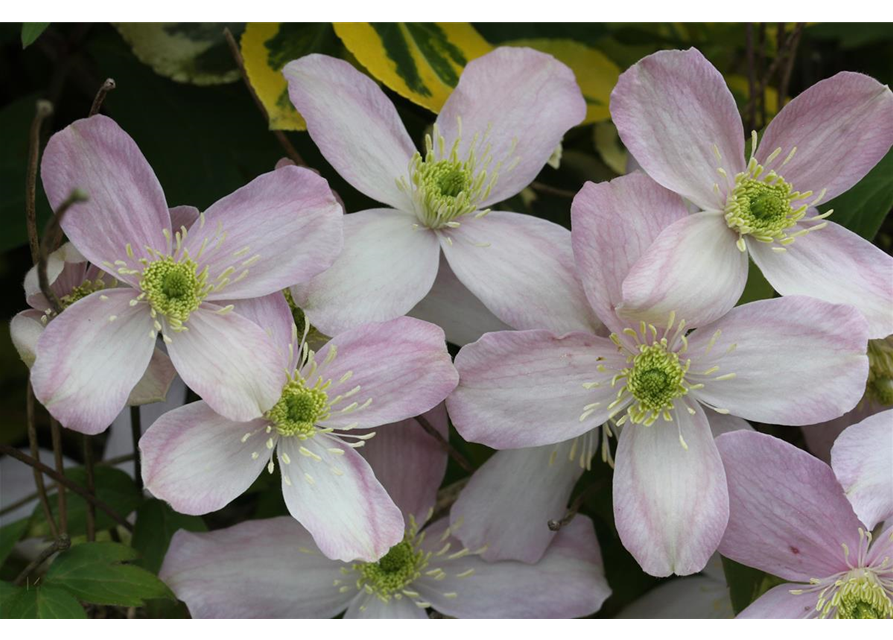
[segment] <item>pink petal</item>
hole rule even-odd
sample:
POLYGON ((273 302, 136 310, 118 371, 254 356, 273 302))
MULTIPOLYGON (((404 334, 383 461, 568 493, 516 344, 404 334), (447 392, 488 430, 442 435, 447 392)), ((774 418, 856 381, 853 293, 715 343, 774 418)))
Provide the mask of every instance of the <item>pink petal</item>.
POLYGON ((404 597, 399 600, 393 598, 387 602, 383 602, 377 595, 372 595, 361 592, 354 599, 344 616, 345 619, 429 619, 425 608, 417 606, 414 601, 404 597))
POLYGON ((221 509, 247 490, 265 467, 271 455, 267 445, 266 420, 258 419, 248 422, 231 421, 217 414, 204 401, 189 404, 168 412, 153 423, 140 440, 143 479, 146 487, 156 496, 170 503, 173 508, 181 513, 200 515, 221 509))
POLYGON ((221 306, 233 305, 235 313, 249 320, 262 329, 271 337, 274 344, 281 355, 281 361, 284 367, 289 361, 289 346, 293 341, 294 317, 282 291, 278 291, 265 296, 240 300, 223 300, 216 303, 221 306))
POLYGON ((730 601, 729 590, 724 581, 717 581, 707 576, 697 575, 663 582, 622 610, 614 617, 624 619, 730 619, 734 617, 734 612, 730 601))
POLYGON ((225 277, 229 283, 208 295, 208 300, 249 298, 266 295, 300 282, 306 282, 332 265, 342 248, 342 212, 325 180, 310 170, 296 167, 286 167, 257 177, 245 186, 216 202, 204 212, 204 219, 190 229, 184 248, 202 267, 209 266, 209 281, 219 287, 225 277))
POLYGON ((587 182, 574 199, 572 206, 572 236, 574 256, 586 296, 599 318, 614 332, 621 332, 627 323, 617 318, 615 310, 622 302, 622 284, 630 269, 666 227, 688 215, 682 199, 677 195, 663 188, 643 173, 637 172, 608 182, 597 183, 587 182))
MULTIPOLYGON (((369 464, 378 480, 403 514, 406 523, 412 515, 420 525, 424 522, 430 509, 434 506, 437 494, 446 472, 448 456, 444 448, 420 426, 415 417, 378 428, 375 435, 359 451, 369 464)), ((423 416, 445 439, 450 435, 445 406, 441 403, 423 416)))
POLYGON ((618 311, 622 316, 659 323, 665 322, 671 312, 675 312, 677 320, 684 319, 689 327, 704 325, 720 318, 734 306, 743 292, 748 273, 747 255, 736 247, 736 237, 719 213, 697 213, 680 219, 665 229, 632 267, 622 286, 623 302, 618 311))
POLYGON ((712 433, 714 438, 725 433, 728 433, 739 430, 753 430, 753 428, 746 420, 727 414, 721 414, 711 410, 705 409, 712 433))
POLYGON ((49 323, 37 343, 37 359, 31 371, 31 377, 36 397, 64 427, 91 435, 104 431, 124 407, 131 391, 146 371, 157 341, 150 336, 153 322, 145 305, 129 306, 137 293, 129 287, 94 293, 72 305, 49 323))
MULTIPOLYGON (((600 551, 591 520, 585 516, 580 515, 558 533, 541 560, 533 565, 510 561, 487 563, 474 554, 451 560, 442 560, 437 563, 445 573, 445 577, 436 579, 423 575, 413 586, 438 611, 446 615, 461 618, 570 618, 586 616, 598 611, 611 592, 606 580, 600 551), (472 569, 475 573, 466 577, 458 577, 472 569)), ((426 543, 435 552, 442 546, 438 533, 445 529, 440 522, 429 527, 426 543)), ((452 548, 462 549, 457 540, 451 538, 452 548)))
POLYGON ((282 71, 288 83, 290 100, 306 120, 308 132, 326 159, 342 177, 358 190, 373 199, 405 211, 412 211, 412 200, 395 185, 398 178, 408 176, 409 162, 416 150, 391 101, 370 77, 360 72, 348 62, 327 56, 313 54, 291 62, 282 71))
POLYGON ((723 210, 725 196, 714 192, 714 183, 725 183, 716 168, 722 167, 730 178, 745 169, 743 128, 735 101, 722 76, 696 48, 684 51, 661 51, 645 57, 621 75, 611 97, 611 114, 623 142, 645 171, 660 184, 690 200, 704 210, 723 210))
MULTIPOLYGON (((73 288, 83 283, 87 266, 86 260, 70 242, 66 242, 58 249, 49 255, 47 261, 47 275, 51 290, 60 298, 70 293, 73 288)), ((50 304, 41 292, 37 264, 28 270, 23 283, 26 299, 29 305, 36 309, 43 311, 50 308, 50 304)))
POLYGON ((56 210, 75 188, 85 191, 90 200, 72 206, 62 221, 62 228, 69 239, 91 263, 101 267, 116 277, 134 284, 139 278, 119 274, 115 268, 103 264, 127 259, 125 245, 130 244, 136 259, 147 257, 146 246, 164 252, 169 245, 162 231, 171 227, 170 217, 163 191, 152 169, 132 138, 111 119, 100 115, 76 121, 52 137, 47 145, 41 165, 41 178, 51 207, 56 210))
POLYGON ((147 368, 142 377, 131 391, 127 401, 127 406, 136 406, 160 402, 164 401, 173 380, 176 376, 176 370, 167 354, 157 348, 153 352, 147 368))
POLYGON ((309 282, 292 287, 293 299, 305 312, 312 325, 327 335, 335 335, 363 323, 389 320, 404 315, 427 294, 435 279, 440 251, 435 234, 427 230, 412 228, 416 221, 415 216, 388 209, 374 209, 344 216, 344 249, 332 267, 309 282))
POLYGON ((854 407, 863 394, 868 371, 866 323, 861 314, 852 307, 831 304, 799 295, 750 303, 736 308, 717 322, 701 328, 690 336, 688 354, 692 361, 687 380, 707 386, 691 393, 698 400, 746 419, 760 422, 789 425, 811 424, 839 416, 854 407), (708 347, 717 330, 721 332, 708 354, 708 347), (734 374, 733 379, 715 380, 726 374, 734 374), (720 368, 707 375, 698 375, 714 367, 720 368))
POLYGON ((567 131, 583 121, 586 111, 585 101, 571 69, 551 56, 531 49, 518 47, 502 47, 467 63, 456 87, 444 105, 437 119, 438 131, 445 137, 447 150, 458 140, 458 157, 465 160, 471 150, 477 136, 476 157, 481 161, 486 147, 492 159, 488 172, 499 174, 495 186, 480 207, 485 208, 491 204, 505 200, 518 193, 534 179, 549 159, 567 131))
POLYGON ((169 211, 171 218, 171 224, 174 231, 179 230, 183 227, 190 229, 195 222, 199 220, 200 214, 199 210, 195 207, 186 205, 171 207, 169 211))
POLYGON ((527 563, 537 563, 557 535, 548 528, 548 520, 560 520, 565 514, 572 490, 586 468, 579 463, 583 445, 570 441, 553 445, 513 450, 498 451, 475 472, 450 511, 450 520, 456 529, 456 535, 466 547, 473 549, 488 547, 481 557, 488 562, 503 560, 516 560, 527 563), (569 459, 572 448, 575 454, 573 459, 569 459))
POLYGON ((229 528, 203 533, 194 533, 183 530, 177 532, 172 539, 159 576, 188 607, 193 618, 331 618, 345 609, 356 592, 341 593, 334 583, 341 577, 340 564, 324 557, 316 550, 309 533, 289 516, 265 520, 248 521, 229 528))
POLYGON ((461 346, 476 341, 486 332, 507 330, 512 329, 500 320, 456 278, 445 257, 441 255, 437 276, 429 293, 408 312, 410 316, 436 324, 443 328, 448 342, 461 346))
POLYGON ((331 417, 320 424, 326 427, 343 428, 356 422, 360 428, 369 428, 396 422, 424 413, 442 402, 456 388, 458 376, 446 348, 443 331, 437 326, 412 318, 402 317, 387 322, 363 325, 336 336, 320 350, 316 360, 323 363, 333 347, 338 354, 330 364, 322 364, 318 370, 323 380, 331 379, 334 383, 327 390, 330 400, 359 386, 358 392, 334 405, 331 417), (353 403, 363 405, 370 397, 373 401, 363 409, 343 411, 353 403), (341 381, 348 372, 353 372, 349 378, 341 381))
POLYGON ((631 424, 623 428, 618 445, 614 478, 614 507, 615 523, 622 542, 646 572, 654 576, 687 575, 701 571, 719 544, 728 519, 729 508, 725 474, 706 416, 700 407, 696 406, 694 416, 682 408, 676 411, 675 423, 660 421, 649 427, 631 424), (687 448, 683 447, 679 437, 684 439, 687 448))
POLYGON ((279 440, 278 457, 283 480, 282 489, 288 510, 311 534, 316 544, 325 556, 347 562, 354 560, 377 561, 393 546, 402 540, 404 535, 404 522, 402 514, 375 477, 371 467, 357 452, 334 439, 321 435, 302 442, 293 436, 279 440), (343 453, 337 456, 332 452, 339 448, 343 453), (316 457, 301 453, 304 448, 316 457))
POLYGON ((890 566, 889 560, 893 555, 893 524, 885 527, 881 533, 876 537, 870 548, 867 558, 867 562, 868 566, 878 568, 885 567, 889 577, 890 566))
POLYGON ((866 526, 866 530, 871 530, 880 522, 893 517, 893 408, 872 416, 850 427, 841 434, 831 450, 831 465, 858 517, 866 526))
POLYGON ((825 188, 824 202, 853 187, 883 158, 893 143, 893 94, 888 87, 863 74, 843 72, 815 84, 785 106, 768 126, 757 150, 756 159, 762 163, 777 147, 783 150, 773 162, 765 165, 769 169, 775 169, 799 192, 813 191, 817 195, 825 188), (782 167, 783 162, 794 147, 798 149, 792 159, 782 167))
POLYGON ((45 329, 43 321, 44 313, 35 309, 28 309, 15 315, 10 323, 10 333, 11 339, 21 359, 28 367, 32 367, 35 359, 38 340, 45 329))
POLYGON ((783 295, 806 295, 833 303, 853 305, 865 315, 869 324, 869 338, 883 338, 893 333, 893 258, 869 242, 834 222, 828 222, 828 227, 796 240, 781 253, 773 251, 770 246, 757 242, 748 243, 752 257, 774 289, 783 295))
POLYGON ((482 218, 470 220, 449 233, 450 241, 442 237, 441 242, 444 254, 457 278, 501 320, 515 329, 544 329, 560 333, 571 331, 595 331, 601 326, 587 301, 575 271, 570 232, 556 224, 533 216, 508 212, 492 212, 482 218))
POLYGON ((284 359, 281 350, 262 328, 237 313, 219 314, 221 308, 214 304, 205 303, 188 317, 189 330, 172 334, 172 342, 168 344, 168 351, 174 365, 186 384, 209 404, 215 411, 232 420, 246 421, 258 418, 278 401, 285 381, 284 359))
POLYGON ((806 450, 824 462, 831 464, 831 449, 838 436, 848 427, 885 409, 879 402, 870 396, 866 396, 857 404, 854 409, 837 418, 825 422, 803 426, 802 431, 806 444, 806 450))
POLYGON ((730 513, 728 526, 719 548, 721 554, 738 562, 789 580, 807 582, 812 578, 823 578, 848 569, 841 544, 846 543, 852 551, 858 549, 858 530, 861 525, 830 468, 807 453, 779 439, 755 432, 739 431, 715 439, 727 473, 730 513))
POLYGON ((461 383, 447 401, 448 411, 455 427, 466 440, 482 443, 498 449, 522 448, 562 442, 580 435, 605 422, 609 413, 608 406, 616 397, 616 390, 607 383, 588 391, 582 385, 604 376, 596 368, 602 364, 610 369, 623 367, 625 359, 617 354, 616 346, 606 339, 583 333, 574 333, 559 337, 546 331, 488 333, 476 342, 463 348, 456 357, 455 363, 461 383), (580 419, 586 405, 601 402, 585 421, 580 419))
POLYGON ((771 589, 742 611, 737 617, 741 619, 803 619, 815 616, 819 591, 797 595, 791 594, 791 590, 800 590, 804 586, 799 584, 782 584, 771 589))

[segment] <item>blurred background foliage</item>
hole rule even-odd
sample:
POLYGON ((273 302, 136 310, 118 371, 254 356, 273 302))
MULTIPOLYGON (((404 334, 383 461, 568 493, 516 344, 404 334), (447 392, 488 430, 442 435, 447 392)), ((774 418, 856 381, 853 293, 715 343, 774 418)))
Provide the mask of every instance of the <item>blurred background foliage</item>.
MULTIPOLYGON (((189 23, 87 24, 8 23, 0 25, 0 278, 4 321, 25 307, 21 284, 30 263, 24 217, 25 183, 30 128, 37 98, 51 101, 55 111, 42 130, 41 141, 87 113, 102 81, 113 77, 118 87, 107 96, 102 109, 133 137, 156 172, 171 205, 189 204, 204 208, 267 170, 293 150, 328 180, 352 213, 375 204, 348 186, 322 158, 304 131, 305 123, 288 100, 281 68, 289 61, 314 52, 341 57, 375 78, 392 98, 413 139, 420 143, 468 62, 500 45, 530 46, 552 54, 573 68, 588 104, 586 121, 566 135, 558 166, 545 168, 533 186, 499 207, 532 214, 569 227, 571 197, 587 181, 606 181, 626 171, 627 156, 610 121, 609 97, 619 74, 640 58, 660 49, 698 47, 725 75, 747 126, 760 131, 785 102, 816 82, 843 70, 864 72, 889 85, 893 79, 893 24, 486 23, 342 23, 189 23), (231 33, 244 61, 244 78, 224 31, 231 33)), ((138 513, 131 543, 140 553, 139 567, 156 572, 171 536, 179 528, 198 530, 226 526, 245 519, 286 514, 276 479, 264 473, 251 490, 220 512, 201 518, 181 516, 156 500, 145 500, 131 478, 116 469, 99 467, 97 493, 122 514, 138 513)), ((598 616, 611 616, 661 582, 643 573, 622 546, 613 527, 610 469, 597 458, 577 488, 583 510, 594 518, 613 594, 598 616)), ((889 252, 893 230, 888 215, 893 205, 893 154, 889 154, 859 185, 827 206, 837 210, 833 218, 889 252)), ((25 389, 27 373, 5 330, 0 337, 0 444, 25 446, 25 389)), ((20 537, 48 535, 47 521, 38 507, 31 517, 0 529, 0 580, 12 580, 26 563, 10 551, 20 537)), ((775 583, 772 577, 727 561, 724 567, 737 611, 775 583)), ((183 616, 185 609, 169 600, 152 599, 161 587, 147 583, 141 616, 183 616)), ((492 453, 486 447, 464 443, 454 433, 453 444, 478 467, 492 453)), ((770 286, 753 270, 742 301, 773 296, 770 286)), ((71 535, 82 536, 84 503, 69 499, 71 535)), ((83 460, 79 439, 66 432, 62 446, 68 459, 83 460)), ((51 448, 47 414, 38 408, 37 420, 40 445, 51 448)), ((71 598, 48 587, 46 601, 68 613, 71 598)), ((100 539, 130 537, 99 516, 100 539)), ((760 428, 802 445, 799 429, 760 428)), ((451 461, 444 486, 462 481, 468 474, 451 461)), ((38 186, 40 229, 50 213, 46 198, 38 186)), ((93 599, 106 615, 117 615, 116 603, 93 599)), ((76 480, 84 470, 72 468, 70 474, 76 480)), ((103 570, 118 571, 121 565, 110 564, 103 570)), ((104 435, 94 443, 100 452, 104 435)))

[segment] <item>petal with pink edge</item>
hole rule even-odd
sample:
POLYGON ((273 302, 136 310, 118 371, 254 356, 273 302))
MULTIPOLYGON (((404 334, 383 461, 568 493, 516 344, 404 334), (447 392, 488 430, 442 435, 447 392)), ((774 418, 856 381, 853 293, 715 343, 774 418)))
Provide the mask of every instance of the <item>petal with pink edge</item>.
POLYGON ((611 373, 599 373, 597 367, 604 365, 610 370, 623 368, 626 359, 617 354, 616 345, 607 339, 583 333, 574 333, 559 337, 547 331, 491 332, 476 342, 461 349, 455 361, 460 378, 459 386, 447 400, 448 411, 455 427, 465 439, 500 449, 511 449, 553 444, 572 439, 602 424, 613 411, 607 407, 616 398, 616 390, 610 386, 611 373), (583 385, 605 377, 608 382, 588 391, 583 385), (600 403, 585 419, 581 420, 585 406, 600 403))
POLYGON ((582 284, 588 299, 599 318, 613 331, 619 333, 627 324, 616 316, 615 309, 622 301, 622 285, 631 268, 665 228, 688 215, 685 205, 677 194, 665 189, 640 171, 608 182, 597 183, 587 182, 574 199, 571 210, 573 251, 582 284))
POLYGON ((377 595, 362 592, 355 597, 344 616, 345 619, 427 619, 428 617, 425 607, 420 607, 412 600, 404 597, 399 600, 392 598, 387 602, 382 601, 377 595))
POLYGON ((622 542, 646 572, 654 576, 687 575, 701 571, 719 544, 728 519, 729 508, 725 474, 706 415, 701 407, 695 406, 694 416, 680 407, 673 423, 660 420, 649 427, 635 424, 627 424, 621 432, 615 458, 614 489, 614 509, 615 523, 622 542))
POLYGON ((332 265, 342 249, 342 212, 325 180, 310 170, 297 167, 285 167, 255 178, 248 184, 213 204, 204 213, 202 219, 189 230, 184 247, 202 268, 209 267, 209 282, 220 288, 208 294, 208 300, 252 298, 269 294, 300 282, 306 282, 332 265))
POLYGON ((323 427, 344 428, 355 424, 359 428, 369 428, 392 423, 424 413, 443 401, 456 387, 459 378, 446 348, 443 331, 435 325, 412 318, 403 317, 386 322, 363 325, 334 337, 316 356, 320 364, 318 374, 322 379, 334 381, 327 391, 333 406, 330 417, 320 423, 323 427), (336 354, 330 363, 325 362, 333 348, 336 354), (337 395, 347 396, 335 403, 337 395), (355 409, 349 408, 354 404, 360 405, 355 409), (358 391, 348 396, 357 386, 358 391))
POLYGON ((136 406, 164 401, 173 380, 176 376, 176 371, 168 355, 157 348, 153 352, 148 366, 142 377, 132 390, 127 401, 127 406, 136 406))
POLYGON ((341 577, 340 564, 325 557, 317 551, 309 533, 289 516, 265 520, 247 521, 226 529, 200 533, 194 533, 182 530, 175 533, 159 574, 161 578, 188 607, 193 618, 331 618, 345 609, 356 592, 341 593, 335 583, 341 577))
POLYGON ((124 407, 129 395, 146 371, 155 348, 156 340, 150 336, 153 322, 145 305, 129 305, 137 294, 133 289, 121 288, 94 293, 72 305, 48 324, 37 343, 37 359, 31 371, 31 379, 36 397, 64 427, 91 435, 104 431, 124 407))
POLYGON ((632 267, 622 285, 623 302, 618 309, 620 316, 657 323, 665 322, 671 312, 675 312, 677 320, 684 319, 689 327, 700 326, 716 320, 729 311, 740 298, 747 280, 748 268, 747 254, 737 249, 735 236, 720 214, 701 212, 681 218, 663 231, 632 267))
POLYGON ((751 256, 773 288, 783 295, 806 295, 833 303, 853 305, 866 316, 869 326, 869 338, 883 338, 893 333, 893 258, 869 242, 834 222, 829 222, 827 227, 798 239, 787 247, 785 252, 776 252, 768 245, 757 242, 748 242, 751 256))
POLYGON ((771 589, 742 611, 736 618, 743 619, 803 619, 815 616, 819 591, 797 595, 792 594, 791 590, 800 590, 804 586, 799 584, 782 584, 771 589))
POLYGON ((833 575, 848 568, 841 544, 846 543, 852 551, 859 548, 858 528, 862 527, 830 467, 803 451, 779 439, 758 432, 738 431, 723 435, 716 439, 728 481, 730 514, 728 526, 719 548, 721 554, 736 561, 788 580, 804 582, 833 575))
POLYGON ((792 296, 749 303, 734 309, 717 322, 697 330, 690 336, 687 354, 692 362, 686 379, 691 383, 703 383, 706 387, 690 392, 697 400, 746 419, 760 422, 789 425, 811 424, 836 417, 853 408, 862 396, 868 372, 866 321, 855 308, 799 296, 792 296))
POLYGON ((783 150, 774 161, 765 165, 769 170, 774 169, 799 192, 813 191, 817 196, 824 188, 826 201, 848 190, 863 178, 885 155, 893 143, 893 95, 890 88, 865 75, 851 72, 843 72, 815 84, 787 104, 768 126, 758 146, 756 157, 762 164, 777 147, 783 150), (791 160, 782 164, 794 146, 797 150, 791 160))
POLYGON ((645 171, 660 184, 690 200, 704 210, 722 210, 725 204, 724 195, 715 193, 713 185, 723 181, 717 169, 721 167, 730 178, 745 169, 743 128, 735 101, 719 71, 695 48, 684 51, 661 51, 643 58, 621 75, 611 95, 611 115, 622 141, 645 171))
POLYGON ((370 466, 362 456, 339 441, 325 436, 316 436, 303 442, 294 437, 282 438, 279 442, 278 455, 282 480, 283 495, 289 511, 311 534, 320 551, 327 557, 347 562, 355 560, 376 561, 387 553, 390 548, 402 540, 404 535, 404 521, 399 509, 376 478, 370 466))
MULTIPOLYGON (((280 353, 283 366, 289 362, 289 346, 292 342, 295 326, 294 317, 283 293, 278 291, 265 296, 240 300, 224 300, 216 302, 221 306, 233 305, 235 313, 251 321, 262 329, 271 337, 277 349, 280 353)), ((298 341, 303 336, 298 335, 298 341)))
POLYGON ((730 619, 735 617, 729 594, 729 590, 724 581, 717 581, 702 574, 663 582, 626 607, 616 617, 622 619, 685 619, 689 620, 708 619, 730 619))
MULTIPOLYGON (((170 217, 163 190, 152 169, 132 138, 108 117, 98 115, 76 121, 51 138, 44 153, 41 168, 41 178, 51 207, 56 211, 75 188, 85 191, 90 200, 72 206, 63 219, 61 225, 67 237, 88 260, 118 278, 135 284, 139 277, 119 274, 115 267, 104 264, 127 259, 126 244, 131 245, 135 259, 148 257, 145 247, 165 252, 169 244, 162 231, 171 227, 170 217)), ((138 262, 131 260, 128 267, 142 269, 138 262)))
POLYGON ((46 326, 42 320, 44 313, 35 309, 28 309, 15 315, 10 323, 10 335, 13 343, 21 359, 29 368, 33 366, 36 356, 37 343, 46 326))
POLYGON ((344 216, 344 249, 331 268, 306 283, 291 287, 296 304, 306 313, 312 325, 327 335, 335 335, 363 323, 389 320, 404 315, 428 293, 435 279, 440 252, 436 235, 428 230, 413 228, 415 217, 392 209, 374 209, 344 216))
POLYGON ((188 319, 188 331, 173 333, 168 348, 169 355, 183 381, 221 415, 235 421, 248 421, 259 417, 279 400, 285 380, 284 358, 281 351, 266 332, 250 320, 236 313, 217 313, 223 308, 204 302, 188 319))
POLYGON ((393 104, 374 80, 359 71, 348 62, 327 56, 312 54, 291 62, 282 70, 288 83, 290 99, 306 121, 309 134, 328 162, 356 189, 375 200, 405 211, 412 211, 412 200, 396 184, 397 178, 408 177, 409 163, 416 150, 393 104))
POLYGON ((601 325, 589 305, 575 271, 570 232, 557 224, 528 215, 509 212, 492 212, 482 218, 469 220, 440 238, 443 251, 456 277, 501 320, 515 329, 544 329, 559 333, 574 331, 595 332, 601 325))
POLYGON ((831 450, 836 439, 846 428, 886 408, 870 395, 859 402, 854 409, 837 418, 817 424, 803 426, 802 430, 807 450, 822 461, 831 464, 831 450))
POLYGON ((460 159, 465 159, 474 148, 481 168, 498 175, 494 188, 479 206, 483 209, 494 203, 508 199, 529 185, 545 165, 567 131, 583 121, 586 111, 585 101, 571 69, 548 54, 522 47, 502 47, 466 64, 456 87, 444 105, 437 119, 437 125, 448 150, 458 141, 457 153, 460 159), (488 168, 482 161, 487 152, 492 159, 488 168))
POLYGON ((874 415, 848 428, 837 439, 831 451, 831 465, 855 512, 869 531, 880 522, 893 517, 893 409, 874 415))
POLYGON ((169 211, 171 218, 172 231, 181 230, 184 226, 188 231, 195 222, 199 220, 200 214, 199 210, 195 207, 187 205, 182 205, 171 207, 169 211))

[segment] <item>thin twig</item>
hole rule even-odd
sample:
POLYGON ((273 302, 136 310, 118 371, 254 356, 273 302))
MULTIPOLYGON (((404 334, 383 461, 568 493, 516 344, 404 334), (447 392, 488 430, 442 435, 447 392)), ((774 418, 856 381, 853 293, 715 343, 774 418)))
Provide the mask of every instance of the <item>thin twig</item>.
MULTIPOLYGON (((27 431, 29 442, 31 455, 34 459, 39 461, 39 450, 36 427, 35 416, 35 400, 31 383, 29 378, 26 387, 26 409, 27 431)), ((34 474, 35 483, 40 501, 53 538, 58 538, 59 532, 50 507, 43 476, 36 468, 34 474)))
POLYGON ((108 93, 116 88, 116 84, 114 79, 108 77, 98 91, 91 106, 88 117, 91 117, 98 114, 103 103, 108 93))
POLYGON ((754 54, 753 29, 753 22, 748 22, 745 26, 746 58, 747 62, 748 94, 748 102, 746 110, 747 126, 748 132, 756 129, 756 82, 754 54))
POLYGON ((577 195, 576 192, 550 186, 541 182, 535 181, 529 186, 535 190, 561 197, 572 199, 577 195))
POLYGON ((134 454, 126 454, 114 457, 102 460, 96 463, 96 466, 116 466, 119 464, 132 461, 135 457, 134 454))
MULTIPOLYGON (((789 65, 793 65, 795 54, 795 47, 798 46, 801 33, 805 23, 798 23, 786 40, 782 51, 778 52, 775 58, 769 66, 765 74, 761 76, 760 88, 760 92, 764 92, 772 77, 776 72, 784 59, 789 58, 789 65)), ((779 111, 782 106, 781 102, 782 96, 780 94, 778 107, 779 111)), ((788 72, 788 79, 790 74, 788 72)))
MULTIPOLYGON (((242 78, 254 101, 263 115, 266 122, 269 126, 269 113, 250 82, 238 44, 229 29, 225 28, 223 33, 231 51, 233 58, 236 63, 242 78)), ((279 130, 270 130, 277 139, 289 158, 298 166, 306 167, 307 165, 283 132, 279 130)))
POLYGON ((71 545, 70 539, 67 534, 62 533, 58 538, 54 540, 52 544, 41 553, 31 562, 27 565, 14 581, 14 585, 20 586, 31 573, 42 565, 49 557, 58 552, 68 550, 71 545))
POLYGON ((424 430, 438 442, 438 443, 462 469, 470 473, 474 473, 474 467, 459 451, 455 449, 441 433, 436 429, 431 424, 425 417, 420 415, 414 418, 424 430))
MULTIPOLYGON (((91 496, 95 496, 94 459, 91 437, 83 433, 83 449, 86 480, 86 489, 91 496)), ((86 537, 88 542, 95 542, 95 523, 96 517, 95 506, 92 502, 88 502, 86 512, 86 537)))
POLYGON ((88 198, 84 192, 75 188, 60 206, 54 215, 47 224, 40 246, 40 258, 38 264, 38 276, 40 288, 49 303, 52 310, 57 314, 62 312, 63 308, 60 300, 51 287, 47 275, 47 264, 49 255, 51 251, 50 247, 55 243, 52 239, 61 228, 61 221, 65 214, 72 205, 81 202, 85 202, 88 198))
POLYGON ((63 486, 84 498, 88 502, 103 511, 121 526, 129 531, 133 531, 133 526, 109 505, 67 477, 59 474, 52 468, 13 447, 0 443, 0 453, 8 455, 28 465, 33 467, 63 486))
MULTIPOLYGON (((62 446, 61 425, 57 420, 51 417, 50 422, 54 455, 55 469, 59 474, 64 475, 64 462, 62 452, 62 446)), ((62 535, 67 534, 67 500, 65 488, 59 485, 57 492, 57 496, 59 523, 59 528, 62 535)))
POLYGON ((787 95, 791 76, 795 62, 800 40, 805 23, 797 23, 795 26, 791 36, 791 41, 787 53, 787 60, 782 74, 782 78, 779 84, 777 103, 777 108, 779 111, 783 108, 785 99, 787 95))
POLYGON ((585 500, 589 495, 602 486, 603 481, 599 481, 591 484, 582 491, 573 502, 563 518, 559 520, 549 520, 547 523, 549 529, 555 532, 559 531, 570 523, 576 516, 582 507, 585 500))
POLYGON ((134 479, 141 492, 143 488, 143 483, 141 475, 141 463, 139 453, 139 441, 141 437, 141 415, 139 406, 130 406, 131 429, 133 444, 134 479))
POLYGON ((766 37, 766 23, 760 22, 758 32, 758 75, 761 79, 760 86, 757 95, 759 100, 760 118, 759 122, 762 129, 766 124, 765 92, 767 81, 771 74, 765 71, 766 37))
POLYGON ((26 176, 26 224, 33 265, 38 263, 40 254, 40 247, 37 227, 36 204, 36 187, 41 131, 44 120, 53 113, 53 105, 47 100, 38 100, 36 104, 36 111, 30 130, 28 168, 26 176))
POLYGON ((432 518, 435 521, 447 513, 458 498, 461 492, 470 480, 470 475, 439 490, 437 495, 432 518))

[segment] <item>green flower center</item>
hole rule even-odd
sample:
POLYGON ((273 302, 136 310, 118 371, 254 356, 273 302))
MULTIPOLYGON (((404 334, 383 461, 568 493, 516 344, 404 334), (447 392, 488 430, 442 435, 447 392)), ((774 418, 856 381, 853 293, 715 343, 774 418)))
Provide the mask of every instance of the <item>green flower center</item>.
POLYGON ((726 210, 726 219, 729 227, 741 234, 750 235, 769 242, 784 235, 784 231, 796 223, 792 206, 792 186, 779 177, 773 182, 765 181, 749 178, 743 180, 737 184, 729 199, 726 210))
POLYGON ((266 416, 273 424, 279 434, 283 436, 295 436, 303 440, 311 437, 315 434, 317 423, 327 418, 329 409, 328 396, 326 392, 319 388, 308 388, 304 380, 298 377, 288 382, 283 389, 280 399, 273 408, 267 412, 266 416))
POLYGON ((653 423, 657 416, 672 408, 675 399, 687 393, 687 389, 683 384, 687 367, 682 364, 677 353, 668 351, 664 344, 658 343, 650 345, 640 345, 638 354, 633 359, 631 369, 627 369, 627 388, 639 404, 633 408, 631 416, 634 422, 643 422, 647 425, 653 423))
POLYGON ((206 273, 198 274, 196 263, 189 259, 176 262, 169 256, 148 264, 143 273, 140 286, 146 298, 154 310, 165 317, 175 331, 179 329, 193 311, 197 309, 206 294, 205 285, 206 273))
POLYGON ((447 160, 442 160, 430 164, 424 163, 422 167, 422 179, 431 190, 444 198, 456 198, 471 184, 473 177, 464 165, 447 160))
POLYGON ((74 304, 84 298, 97 291, 103 290, 106 286, 104 281, 100 277, 94 281, 86 280, 80 285, 74 288, 66 295, 60 298, 60 300, 63 310, 74 304))
POLYGON ((893 618, 893 604, 883 588, 877 581, 873 574, 866 573, 859 577, 851 578, 841 589, 838 595, 837 611, 835 617, 845 619, 886 619, 893 618))
POLYGON ((386 601, 395 593, 405 588, 421 575, 421 571, 427 565, 427 554, 415 548, 409 537, 393 547, 378 562, 357 564, 353 566, 359 573, 358 586, 367 587, 386 601))

